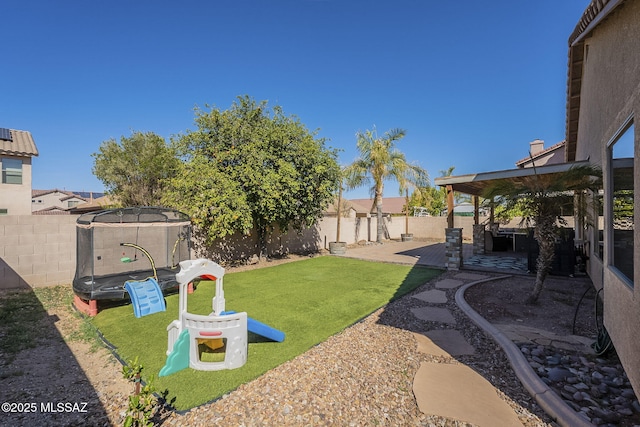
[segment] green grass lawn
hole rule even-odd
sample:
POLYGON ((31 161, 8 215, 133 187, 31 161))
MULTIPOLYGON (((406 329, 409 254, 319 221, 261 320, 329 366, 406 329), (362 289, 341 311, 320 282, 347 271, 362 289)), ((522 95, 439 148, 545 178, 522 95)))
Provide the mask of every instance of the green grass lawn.
MULTIPOLYGON (((168 390, 168 400, 175 399, 173 405, 180 410, 191 408, 215 399, 300 354, 361 319, 387 303, 407 293, 441 273, 441 270, 371 262, 326 256, 238 273, 228 273, 224 278, 226 310, 245 311, 250 317, 287 333, 283 343, 263 342, 249 338, 247 363, 239 369, 216 371, 197 371, 189 368, 165 377, 156 377, 166 361, 167 337, 166 327, 178 316, 178 295, 166 296, 167 311, 135 319, 131 305, 106 309, 91 320, 109 342, 115 346, 120 357, 127 362, 137 356, 144 367, 143 376, 146 380, 152 375, 158 392, 168 390)), ((215 282, 202 281, 188 300, 188 312, 209 315, 212 310, 212 299, 215 293, 215 282)))

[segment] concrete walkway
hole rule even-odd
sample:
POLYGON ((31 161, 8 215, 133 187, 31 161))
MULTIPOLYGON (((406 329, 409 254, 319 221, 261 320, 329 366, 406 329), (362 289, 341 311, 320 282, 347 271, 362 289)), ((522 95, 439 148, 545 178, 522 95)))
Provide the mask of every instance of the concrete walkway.
MULTIPOLYGON (((439 358, 474 354, 475 349, 456 328, 456 321, 453 315, 446 307, 448 290, 456 289, 455 302, 473 322, 486 331, 504 350, 516 375, 542 408, 562 426, 591 426, 589 422, 575 412, 537 376, 511 338, 534 341, 542 339, 551 339, 558 343, 574 347, 586 344, 573 336, 567 337, 555 335, 551 337, 538 330, 510 325, 501 325, 500 329, 486 321, 464 301, 464 291, 470 286, 504 276, 489 275, 483 271, 471 271, 465 269, 436 281, 422 292, 413 296, 422 302, 422 306, 411 309, 412 314, 420 319, 441 324, 442 328, 434 329, 422 334, 415 333, 419 352, 439 358)), ((445 363, 423 362, 414 378, 413 389, 419 409, 425 414, 436 415, 470 423, 482 427, 505 427, 522 426, 515 410, 501 398, 494 386, 472 369, 460 363, 445 363)), ((367 260, 444 268, 444 243, 411 242, 390 242, 348 249, 344 256, 367 260)), ((471 245, 465 244, 463 250, 463 259, 473 256, 471 245)), ((511 274, 519 272, 496 268, 495 272, 511 274)))

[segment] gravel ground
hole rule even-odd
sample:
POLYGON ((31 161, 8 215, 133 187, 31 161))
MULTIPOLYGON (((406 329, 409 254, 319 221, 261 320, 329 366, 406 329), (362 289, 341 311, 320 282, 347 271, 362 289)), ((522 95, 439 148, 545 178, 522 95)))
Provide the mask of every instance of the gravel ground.
MULTIPOLYGON (((409 295, 390 304, 305 353, 215 401, 181 414, 166 410, 160 411, 155 420, 157 425, 172 426, 304 426, 468 426, 465 422, 424 414, 419 411, 412 390, 413 379, 421 362, 448 363, 463 363, 478 372, 498 389, 498 394, 516 410, 524 426, 554 426, 550 419, 538 406, 517 379, 501 349, 469 320, 456 305, 453 290, 447 290, 448 303, 441 305, 453 313, 459 330, 476 350, 474 355, 455 358, 430 356, 418 352, 414 334, 439 328, 443 325, 416 319, 410 309, 425 304, 409 295)), ((89 352, 88 343, 58 339, 43 341, 43 347, 23 351, 11 365, 0 365, 0 401, 61 402, 61 390, 65 401, 88 403, 89 413, 55 413, 9 414, 0 420, 0 425, 71 425, 96 426, 121 425, 133 386, 122 379, 119 365, 104 348, 89 352)), ((81 322, 67 306, 48 308, 49 320, 63 338, 81 322)), ((447 273, 415 290, 413 294, 433 288, 435 282, 456 273, 447 273)))
MULTIPOLYGON (((550 420, 536 404, 517 379, 500 349, 461 312, 453 300, 454 290, 449 290, 447 308, 453 312, 466 339, 477 349, 476 355, 455 359, 448 357, 435 358, 418 352, 414 332, 422 332, 442 326, 415 318, 410 312, 411 308, 423 304, 418 300, 407 296, 378 311, 291 361, 246 384, 215 402, 192 410, 184 414, 166 413, 161 416, 163 425, 280 426, 324 425, 331 426, 468 426, 465 422, 424 414, 419 411, 412 392, 413 379, 422 360, 439 363, 464 363, 479 372, 499 389, 504 399, 513 406, 525 426, 547 426, 550 420)), ((433 287, 433 281, 414 291, 418 293, 433 287)), ((449 272, 435 280, 445 278, 449 272)))

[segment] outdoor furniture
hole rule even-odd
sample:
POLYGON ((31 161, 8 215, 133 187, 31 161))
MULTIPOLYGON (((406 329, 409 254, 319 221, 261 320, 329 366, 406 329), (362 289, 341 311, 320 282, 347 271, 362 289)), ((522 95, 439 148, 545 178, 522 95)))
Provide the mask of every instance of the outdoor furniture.
POLYGON ((502 229, 497 229, 497 235, 499 236, 506 237, 508 240, 513 252, 524 252, 528 250, 528 233, 519 229, 513 228, 506 228, 502 229))
POLYGON ((503 252, 508 250, 511 244, 508 238, 504 236, 494 236, 488 229, 485 233, 485 250, 489 252, 503 252))

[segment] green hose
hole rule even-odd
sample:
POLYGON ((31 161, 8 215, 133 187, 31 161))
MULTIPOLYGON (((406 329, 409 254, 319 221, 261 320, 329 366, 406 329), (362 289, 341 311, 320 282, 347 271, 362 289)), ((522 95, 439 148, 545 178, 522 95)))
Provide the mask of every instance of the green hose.
POLYGON ((600 288, 597 292, 595 298, 595 314, 596 328, 598 329, 598 333, 596 341, 592 345, 592 347, 597 356, 601 356, 604 355, 613 349, 613 344, 609 334, 603 324, 601 330, 597 323, 598 313, 598 308, 597 299, 599 295, 603 288, 600 288))

